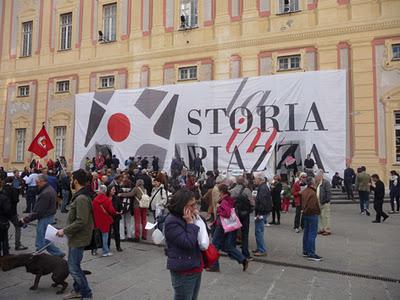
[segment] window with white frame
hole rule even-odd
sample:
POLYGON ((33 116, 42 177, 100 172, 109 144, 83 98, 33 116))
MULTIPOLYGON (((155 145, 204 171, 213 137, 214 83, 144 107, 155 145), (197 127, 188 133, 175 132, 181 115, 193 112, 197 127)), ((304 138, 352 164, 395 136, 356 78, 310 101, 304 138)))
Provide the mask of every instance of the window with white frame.
POLYGON ((393 44, 392 47, 392 60, 400 60, 400 44, 393 44))
POLYGON ((113 76, 102 76, 104 77, 100 77, 100 87, 103 88, 112 88, 114 87, 115 77, 113 76))
POLYGON ((299 0, 279 0, 279 9, 278 13, 282 14, 287 13, 289 13, 299 11, 299 0))
POLYGON ((25 85, 23 86, 19 86, 18 89, 18 97, 28 97, 29 95, 30 90, 30 86, 29 85, 25 85))
POLYGON ((117 4, 115 3, 111 3, 113 4, 108 4, 103 6, 103 41, 106 42, 116 41, 116 28, 117 8, 117 4))
POLYGON ((56 84, 56 92, 58 93, 62 93, 69 92, 70 85, 70 81, 68 80, 64 80, 66 81, 58 81, 56 84))
POLYGON ((181 26, 179 26, 183 29, 188 28, 194 28, 198 26, 198 0, 181 0, 180 3, 180 8, 181 26))
POLYGON ((66 136, 66 126, 56 126, 55 128, 54 126, 55 145, 55 158, 62 156, 65 156, 65 152, 66 136))
POLYGON ((71 49, 72 35, 72 13, 66 13, 60 15, 60 49, 63 50, 71 49))
POLYGON ((18 162, 22 162, 24 161, 25 143, 26 129, 24 128, 19 128, 15 130, 16 138, 16 161, 18 162))
POLYGON ((197 80, 197 66, 192 66, 188 67, 182 67, 178 69, 178 79, 179 81, 192 80, 197 80))
POLYGON ((33 22, 31 21, 26 22, 22 23, 22 41, 21 56, 23 57, 27 57, 32 55, 32 38, 33 22))
POLYGON ((278 57, 278 71, 293 70, 300 69, 300 55, 293 55, 291 56, 286 56, 278 57))

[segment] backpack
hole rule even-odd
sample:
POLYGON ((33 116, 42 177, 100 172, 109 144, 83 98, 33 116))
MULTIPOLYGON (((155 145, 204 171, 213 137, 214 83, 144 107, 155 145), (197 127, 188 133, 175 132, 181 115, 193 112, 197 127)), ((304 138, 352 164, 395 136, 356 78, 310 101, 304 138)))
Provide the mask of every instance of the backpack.
POLYGON ((147 194, 148 193, 146 193, 142 191, 144 190, 140 189, 142 193, 142 195, 140 199, 138 199, 139 203, 139 207, 142 208, 149 208, 151 199, 147 194))
POLYGON ((238 195, 235 199, 235 206, 238 216, 246 216, 250 214, 253 210, 253 208, 250 202, 250 200, 243 192, 245 188, 243 186, 238 195))

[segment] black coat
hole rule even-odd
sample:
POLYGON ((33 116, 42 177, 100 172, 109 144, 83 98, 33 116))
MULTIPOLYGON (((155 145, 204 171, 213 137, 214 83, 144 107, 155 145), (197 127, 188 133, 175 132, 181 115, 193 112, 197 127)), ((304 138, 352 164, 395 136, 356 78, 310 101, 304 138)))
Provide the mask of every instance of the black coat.
POLYGON ((257 189, 257 194, 255 202, 255 215, 265 215, 271 212, 272 210, 272 200, 271 193, 266 183, 262 183, 257 189))
POLYGON ((12 215, 13 214, 12 210, 11 201, 7 196, 2 193, 0 193, 0 223, 8 223, 8 221, 12 215))
POLYGON ((347 168, 346 170, 345 168, 344 175, 344 182, 347 183, 354 183, 355 181, 356 174, 355 173, 353 169, 351 168, 347 168))
POLYGON ((282 184, 279 182, 275 184, 273 188, 272 186, 271 193, 271 195, 274 208, 275 207, 280 208, 281 202, 281 198, 282 184))
POLYGON ((11 213, 13 216, 17 214, 17 204, 19 201, 19 191, 11 186, 12 185, 6 184, 3 189, 3 194, 7 197, 8 197, 11 207, 11 213))
POLYGON ((378 180, 375 185, 375 187, 371 186, 371 190, 374 191, 374 202, 383 202, 383 201, 385 194, 385 188, 384 183, 380 180, 378 180))

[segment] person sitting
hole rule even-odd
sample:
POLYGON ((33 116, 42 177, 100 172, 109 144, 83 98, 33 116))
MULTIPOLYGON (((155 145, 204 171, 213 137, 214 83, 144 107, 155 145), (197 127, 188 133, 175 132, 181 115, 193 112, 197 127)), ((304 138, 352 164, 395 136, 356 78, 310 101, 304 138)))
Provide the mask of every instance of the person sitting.
POLYGON ((332 188, 341 188, 342 186, 343 178, 340 177, 338 172, 335 172, 335 174, 332 178, 332 188))

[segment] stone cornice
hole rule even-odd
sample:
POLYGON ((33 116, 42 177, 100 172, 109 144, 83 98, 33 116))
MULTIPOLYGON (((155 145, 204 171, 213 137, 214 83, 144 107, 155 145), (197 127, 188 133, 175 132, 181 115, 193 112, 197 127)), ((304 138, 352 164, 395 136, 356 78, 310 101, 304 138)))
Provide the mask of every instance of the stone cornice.
MULTIPOLYGON (((80 69, 93 67, 95 64, 98 69, 112 65, 125 64, 128 60, 130 63, 136 62, 175 57, 183 55, 188 56, 188 53, 200 53, 231 49, 237 49, 249 47, 269 46, 275 49, 280 43, 294 41, 303 41, 308 45, 312 41, 321 38, 347 35, 351 34, 400 28, 400 19, 393 19, 384 21, 371 23, 362 23, 325 28, 321 28, 292 32, 281 32, 271 33, 267 32, 259 38, 254 38, 228 41, 224 42, 207 44, 200 46, 187 47, 178 49, 174 48, 163 50, 154 50, 150 52, 142 53, 131 55, 118 56, 115 58, 106 58, 99 60, 92 60, 88 62, 77 61, 76 68, 80 69)), ((38 69, 22 70, 15 72, 2 72, 0 79, 4 79, 28 75, 33 76, 52 73, 68 72, 75 67, 75 65, 70 63, 65 65, 51 65, 38 69)), ((371 36, 371 40, 375 37, 371 36)))

